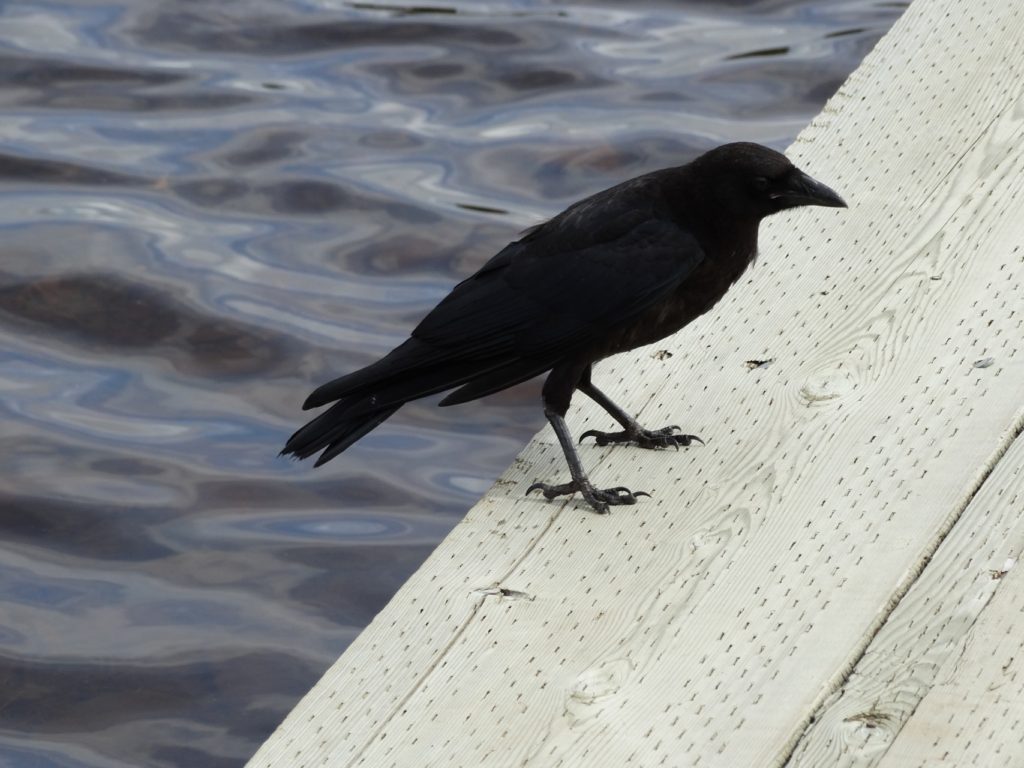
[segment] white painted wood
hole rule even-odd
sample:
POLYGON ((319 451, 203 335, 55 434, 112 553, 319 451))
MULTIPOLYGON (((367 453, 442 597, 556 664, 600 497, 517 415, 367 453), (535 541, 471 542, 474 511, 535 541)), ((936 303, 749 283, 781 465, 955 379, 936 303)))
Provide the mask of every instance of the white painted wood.
MULTIPOLYGON (((598 382, 653 427, 675 422, 707 439, 708 447, 655 453, 622 447, 585 449, 582 455, 596 483, 652 490, 656 497, 600 518, 575 501, 553 503, 522 495, 529 481, 564 478, 564 463, 549 431, 544 430, 255 755, 250 766, 759 766, 785 763, 821 704, 839 688, 1018 431, 1024 412, 1024 107, 1024 7, 1018 2, 917 0, 790 150, 800 166, 843 192, 851 210, 801 210, 763 225, 761 261, 717 310, 660 346, 673 354, 656 360, 651 348, 611 361, 597 372, 598 382), (750 371, 743 361, 758 358, 776 362, 750 371)), ((611 425, 591 405, 581 401, 569 415, 574 430, 611 425)))
POLYGON ((880 764, 879 768, 935 768, 941 766, 952 768, 1006 768, 1024 765, 1024 651, 1022 647, 1021 628, 1024 611, 1024 569, 1015 566, 1005 575, 997 593, 956 653, 952 654, 940 672, 938 684, 929 692, 880 764))
POLYGON ((868 647, 850 677, 816 715, 814 722, 800 742, 786 768, 857 768, 929 765, 998 766, 1024 765, 1024 673, 1015 668, 1020 677, 1016 689, 1005 656, 1024 658, 1024 608, 1024 577, 1006 578, 1011 571, 1018 571, 1024 551, 1024 438, 1018 438, 976 495, 915 582, 868 647), (969 734, 985 755, 969 755, 962 737, 969 734), (988 685, 992 685, 996 695, 978 695, 988 685), (935 738, 927 744, 918 743, 926 733, 935 738), (988 717, 987 731, 978 720, 988 717), (887 754, 894 741, 901 746, 887 754), (1004 626, 1007 637, 998 636, 1004 626), (955 756, 942 761, 944 753, 955 756))

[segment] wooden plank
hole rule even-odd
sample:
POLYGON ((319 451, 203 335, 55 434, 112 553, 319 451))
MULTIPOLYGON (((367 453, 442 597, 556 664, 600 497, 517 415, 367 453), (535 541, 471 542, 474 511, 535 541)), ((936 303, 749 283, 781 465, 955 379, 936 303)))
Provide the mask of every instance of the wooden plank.
POLYGON ((1024 764, 1024 688, 1024 674, 1012 685, 1021 667, 1009 657, 1024 657, 1021 651, 1024 589, 1017 565, 1024 549, 1024 439, 1017 439, 976 495, 921 574, 868 647, 851 676, 819 712, 788 763, 788 768, 856 768, 928 765, 997 766, 1024 764), (989 751, 983 755, 967 755, 968 741, 989 751), (991 717, 987 727, 981 727, 980 717, 991 717), (1015 579, 1006 578, 1012 569, 1015 579))
MULTIPOLYGON (((1016 212, 1024 195, 1022 109, 1024 11, 1019 4, 918 0, 790 150, 800 166, 839 189, 851 203, 851 211, 804 211, 770 220, 763 229, 761 262, 714 312, 661 346, 674 355, 652 360, 650 349, 612 361, 597 373, 601 384, 653 426, 676 422, 708 439, 708 447, 675 453, 591 447, 582 454, 596 482, 653 490, 656 498, 597 518, 576 502, 550 503, 521 495, 531 480, 564 477, 564 464, 549 432, 544 430, 257 753, 250 766, 765 765, 785 763, 820 703, 837 690, 1017 432, 1023 403, 1024 221, 1016 212), (743 361, 755 358, 776 361, 751 372, 743 361)), ((581 402, 569 417, 576 431, 608 420, 581 402)))
POLYGON ((880 764, 880 768, 933 768, 937 766, 983 768, 1001 768, 1024 765, 1024 655, 1021 643, 1021 627, 1024 614, 1024 569, 1014 567, 1006 574, 994 598, 958 649, 947 661, 940 673, 938 684, 931 689, 880 764))

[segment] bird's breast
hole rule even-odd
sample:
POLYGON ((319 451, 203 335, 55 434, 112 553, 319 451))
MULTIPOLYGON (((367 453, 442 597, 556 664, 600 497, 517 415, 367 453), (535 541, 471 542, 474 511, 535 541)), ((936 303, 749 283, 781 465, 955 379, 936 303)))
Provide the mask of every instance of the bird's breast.
POLYGON ((735 251, 717 259, 704 259, 673 293, 650 307, 608 339, 608 344, 600 356, 606 356, 655 342, 673 334, 711 309, 754 261, 757 253, 756 247, 735 251))

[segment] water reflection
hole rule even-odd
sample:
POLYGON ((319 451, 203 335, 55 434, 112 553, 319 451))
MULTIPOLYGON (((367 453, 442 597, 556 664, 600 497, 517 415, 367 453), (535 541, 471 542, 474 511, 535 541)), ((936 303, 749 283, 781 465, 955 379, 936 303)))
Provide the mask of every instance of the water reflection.
POLYGON ((460 0, 439 6, 392 3, 286 2, 204 3, 61 1, 6 4, 0 32, 0 229, 0 437, 6 447, 0 493, 0 763, 21 766, 238 766, 381 607, 541 424, 536 383, 455 410, 414 403, 323 471, 275 457, 286 436, 304 419, 298 407, 313 385, 386 353, 449 287, 521 230, 585 194, 641 172, 680 162, 720 140, 750 139, 784 147, 895 19, 904 4, 855 0, 613 3, 460 0))

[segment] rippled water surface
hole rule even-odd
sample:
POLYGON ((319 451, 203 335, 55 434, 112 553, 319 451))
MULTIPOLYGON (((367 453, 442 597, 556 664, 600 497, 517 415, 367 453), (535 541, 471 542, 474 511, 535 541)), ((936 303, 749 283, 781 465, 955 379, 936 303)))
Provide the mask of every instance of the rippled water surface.
POLYGON ((430 8, 334 1, 18 0, 0 5, 0 446, 0 764, 7 766, 239 766, 542 425, 536 383, 457 409, 415 404, 322 470, 276 458, 284 439, 304 420, 299 405, 313 385, 364 364, 390 349, 448 289, 522 229, 588 193, 653 168, 676 164, 723 140, 749 139, 784 148, 902 11, 902 3, 841 0, 737 2, 441 2, 430 8))

